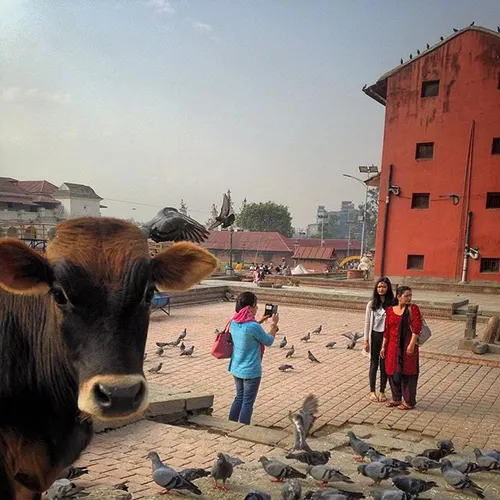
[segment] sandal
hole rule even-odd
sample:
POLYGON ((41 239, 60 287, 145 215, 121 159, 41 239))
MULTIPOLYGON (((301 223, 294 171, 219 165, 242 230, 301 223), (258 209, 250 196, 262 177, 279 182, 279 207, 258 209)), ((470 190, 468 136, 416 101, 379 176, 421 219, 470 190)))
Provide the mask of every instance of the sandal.
POLYGON ((413 409, 413 407, 406 405, 408 404, 403 403, 396 407, 400 410, 405 411, 407 411, 413 409))
POLYGON ((385 405, 385 406, 390 408, 393 407, 397 407, 403 404, 402 403, 401 401, 388 401, 385 405))
POLYGON ((379 399, 377 395, 375 394, 377 393, 370 393, 369 400, 372 402, 379 402, 379 399))
POLYGON ((379 394, 378 401, 381 402, 387 402, 387 397, 386 397, 384 392, 382 392, 379 394))

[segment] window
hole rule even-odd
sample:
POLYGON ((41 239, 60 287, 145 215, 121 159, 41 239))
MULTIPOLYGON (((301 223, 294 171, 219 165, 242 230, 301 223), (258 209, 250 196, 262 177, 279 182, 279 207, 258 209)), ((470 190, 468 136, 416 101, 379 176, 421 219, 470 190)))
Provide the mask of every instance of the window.
POLYGON ((424 266, 424 256, 422 255, 408 255, 407 258, 407 269, 411 269, 422 270, 424 266))
POLYGON ((500 272, 500 258, 481 258, 480 265, 480 272, 483 273, 496 273, 500 272))
POLYGON ((428 193, 415 193, 412 195, 412 199, 411 208, 414 209, 427 209, 429 208, 430 198, 430 194, 428 193))
POLYGON ((430 81, 424 81, 422 84, 421 96, 422 98, 438 96, 439 92, 439 80, 434 80, 430 81))
POLYGON ((500 208, 500 192, 488 192, 487 195, 486 204, 486 208, 489 209, 495 209, 500 208))
POLYGON ((492 154, 500 154, 500 138, 495 138, 493 139, 492 148, 492 154))
POLYGON ((434 147, 434 143, 433 142, 429 142, 427 143, 417 143, 416 148, 416 159, 432 159, 433 157, 434 147))

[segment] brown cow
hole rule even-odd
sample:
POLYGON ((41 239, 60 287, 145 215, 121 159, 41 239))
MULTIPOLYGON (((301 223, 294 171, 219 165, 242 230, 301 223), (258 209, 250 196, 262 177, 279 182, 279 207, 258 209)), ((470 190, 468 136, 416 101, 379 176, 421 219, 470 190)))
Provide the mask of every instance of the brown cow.
POLYGON ((127 417, 143 411, 147 405, 147 387, 142 365, 149 320, 149 309, 155 285, 162 289, 179 290, 186 289, 212 273, 217 263, 210 253, 190 242, 173 243, 151 260, 149 253, 146 234, 133 224, 113 218, 78 218, 59 224, 54 238, 49 242, 46 256, 37 253, 15 238, 0 240, 0 500, 37 500, 63 469, 75 461, 90 442, 92 431, 91 417, 102 419, 127 417))

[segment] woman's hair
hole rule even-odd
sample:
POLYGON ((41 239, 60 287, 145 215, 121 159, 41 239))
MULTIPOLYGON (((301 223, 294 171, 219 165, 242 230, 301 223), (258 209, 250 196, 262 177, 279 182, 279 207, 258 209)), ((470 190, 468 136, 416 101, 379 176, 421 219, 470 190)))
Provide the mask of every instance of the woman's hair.
POLYGON ((376 310, 382 307, 385 309, 390 306, 394 305, 395 300, 391 282, 389 278, 385 277, 380 277, 376 282, 374 288, 372 298, 372 310, 376 310), (377 288, 380 283, 385 283, 387 286, 387 290, 383 301, 378 293, 377 288))
POLYGON ((399 297, 403 295, 406 291, 410 291, 412 290, 411 287, 405 285, 401 285, 397 287, 396 292, 396 297, 399 297))
POLYGON ((254 307, 256 305, 257 301, 257 297, 254 293, 250 292, 242 292, 238 297, 236 301, 235 311, 238 312, 245 307, 250 306, 250 307, 254 307))

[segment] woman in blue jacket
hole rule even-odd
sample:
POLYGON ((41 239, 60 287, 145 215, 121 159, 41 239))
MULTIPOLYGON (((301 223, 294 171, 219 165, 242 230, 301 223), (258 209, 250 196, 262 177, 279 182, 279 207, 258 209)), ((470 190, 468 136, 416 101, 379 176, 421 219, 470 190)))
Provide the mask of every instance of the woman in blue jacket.
POLYGON ((279 315, 275 314, 271 319, 272 324, 268 334, 260 324, 269 318, 264 315, 259 322, 255 318, 258 308, 256 295, 251 292, 242 292, 236 302, 236 312, 231 322, 230 329, 233 345, 233 351, 229 365, 229 372, 234 376, 236 391, 236 396, 232 404, 229 415, 229 420, 246 424, 250 424, 254 404, 257 396, 262 374, 262 357, 265 346, 272 346, 278 329, 279 315))

